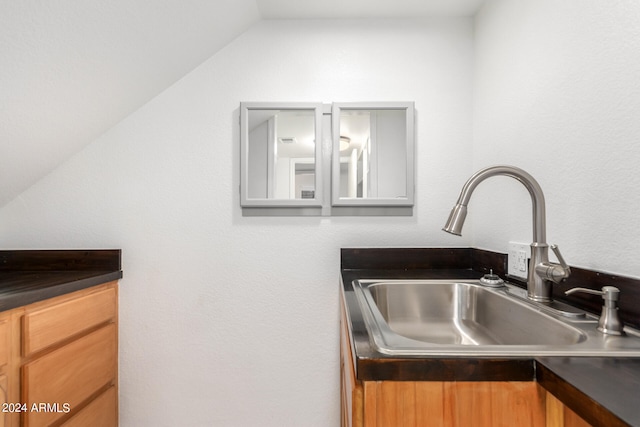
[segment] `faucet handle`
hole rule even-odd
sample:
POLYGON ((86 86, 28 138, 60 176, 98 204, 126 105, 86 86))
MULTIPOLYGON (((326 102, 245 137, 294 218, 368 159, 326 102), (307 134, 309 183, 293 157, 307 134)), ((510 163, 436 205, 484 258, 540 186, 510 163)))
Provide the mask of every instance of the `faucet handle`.
POLYGON ((551 245, 550 247, 558 259, 559 264, 547 262, 539 264, 536 268, 536 272, 544 279, 559 283, 570 276, 571 270, 569 266, 565 261, 560 252, 557 245, 551 245))
POLYGON ((563 258, 557 245, 553 243, 550 247, 554 253, 558 260, 560 265, 567 273, 567 278, 570 273, 570 268, 563 258))
POLYGON ((560 265, 561 271, 558 272, 557 269, 554 269, 553 274, 554 278, 552 280, 557 283, 569 277, 571 273, 571 270, 569 266, 566 262, 561 254, 559 249, 557 245, 553 244, 550 247, 556 256, 558 260, 560 265))

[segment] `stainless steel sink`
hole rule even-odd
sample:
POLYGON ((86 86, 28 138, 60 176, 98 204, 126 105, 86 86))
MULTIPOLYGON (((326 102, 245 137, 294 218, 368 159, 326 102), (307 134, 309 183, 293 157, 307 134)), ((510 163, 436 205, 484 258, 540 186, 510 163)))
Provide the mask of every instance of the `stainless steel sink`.
POLYGON ((427 355, 524 356, 553 355, 564 356, 640 356, 640 336, 636 331, 626 328, 626 336, 617 337, 604 335, 596 330, 597 317, 574 311, 568 312, 556 310, 553 305, 526 301, 524 290, 510 285, 500 288, 487 288, 478 281, 434 280, 357 280, 352 283, 373 345, 379 352, 392 355, 427 355))

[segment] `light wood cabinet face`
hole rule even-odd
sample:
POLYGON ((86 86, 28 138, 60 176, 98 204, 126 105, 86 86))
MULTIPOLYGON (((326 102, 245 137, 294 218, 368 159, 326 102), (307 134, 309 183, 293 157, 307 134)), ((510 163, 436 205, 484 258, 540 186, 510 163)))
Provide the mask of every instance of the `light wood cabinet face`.
POLYGON ((0 313, 0 403, 8 403, 8 412, 0 412, 0 427, 76 426, 113 427, 118 426, 118 345, 117 282, 111 282, 13 309, 0 313))
POLYGON ((0 368, 6 365, 9 361, 9 347, 9 321, 8 316, 4 318, 0 318, 0 368))
POLYGON ((23 401, 30 409, 34 405, 51 404, 57 407, 53 410, 46 408, 42 412, 29 410, 25 413, 28 426, 46 426, 78 406, 111 384, 116 375, 117 362, 116 343, 117 338, 115 325, 111 324, 52 352, 23 366, 23 401))
POLYGON ((84 427, 88 426, 97 427, 112 427, 117 425, 117 393, 116 388, 112 386, 61 426, 64 427, 84 427))
POLYGON ((363 394, 361 402, 354 401, 353 406, 362 405, 362 418, 354 417, 346 421, 346 425, 373 427, 418 427, 422 426, 445 427, 494 427, 498 426, 541 427, 546 426, 544 406, 545 392, 534 382, 457 382, 368 381, 361 383, 363 394))
POLYGON ((593 427, 588 422, 583 419, 554 396, 548 392, 546 394, 546 427, 593 427))
POLYGON ((0 375, 0 408, 3 408, 0 412, 0 427, 8 426, 8 414, 5 410, 5 406, 9 401, 7 394, 8 381, 6 375, 0 375))
POLYGON ((116 291, 114 287, 87 295, 57 304, 40 308, 28 309, 23 318, 23 356, 28 357, 48 347, 82 333, 99 325, 113 320, 116 316, 116 291))

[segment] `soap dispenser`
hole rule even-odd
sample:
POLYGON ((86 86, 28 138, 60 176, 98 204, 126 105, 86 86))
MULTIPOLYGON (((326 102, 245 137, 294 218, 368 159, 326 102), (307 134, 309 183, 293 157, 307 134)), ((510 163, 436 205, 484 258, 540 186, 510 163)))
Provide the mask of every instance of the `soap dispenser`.
POLYGON ((601 291, 584 288, 573 288, 565 292, 566 296, 576 292, 583 292, 592 294, 601 295, 604 301, 600 318, 599 319, 597 330, 604 334, 613 335, 624 335, 623 328, 623 324, 619 317, 617 303, 619 299, 620 290, 618 288, 611 286, 604 286, 601 291))

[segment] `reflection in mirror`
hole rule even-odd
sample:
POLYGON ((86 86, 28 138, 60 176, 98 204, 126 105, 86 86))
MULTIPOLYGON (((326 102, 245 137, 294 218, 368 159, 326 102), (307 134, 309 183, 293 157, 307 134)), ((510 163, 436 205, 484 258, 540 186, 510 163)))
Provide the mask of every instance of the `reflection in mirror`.
POLYGON ((241 189, 243 206, 294 206, 318 203, 319 170, 316 140, 320 140, 318 127, 320 110, 315 104, 282 104, 244 103, 241 107, 241 154, 243 167, 241 189))
POLYGON ((333 180, 333 205, 413 205, 413 103, 381 103, 379 104, 334 104, 334 164, 340 164, 334 169, 333 180))

